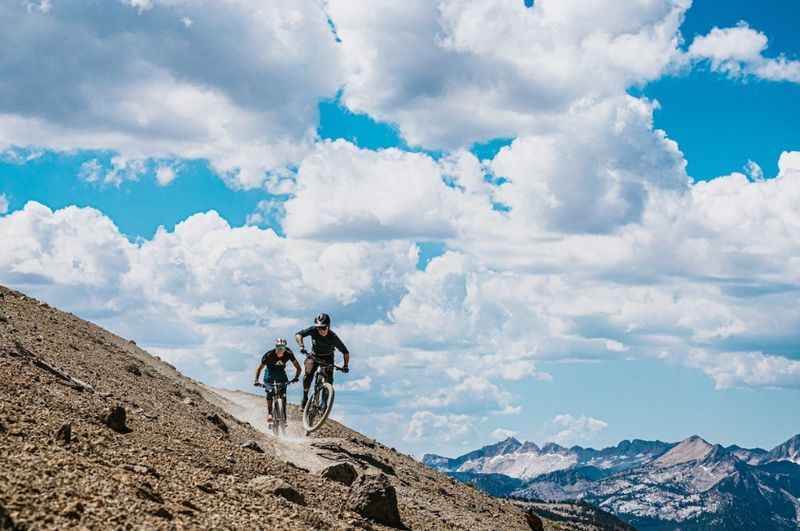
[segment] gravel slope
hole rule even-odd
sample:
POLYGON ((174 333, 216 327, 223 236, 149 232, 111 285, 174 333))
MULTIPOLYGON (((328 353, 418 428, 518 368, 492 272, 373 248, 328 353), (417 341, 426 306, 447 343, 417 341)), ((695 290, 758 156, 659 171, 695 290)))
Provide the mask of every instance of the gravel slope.
MULTIPOLYGON (((402 523, 411 529, 530 530, 525 510, 507 501, 492 498, 332 421, 311 439, 294 442, 275 441, 225 410, 235 411, 235 401, 179 374, 173 367, 138 348, 136 344, 0 285, 0 529, 387 529, 347 509, 346 501, 351 489, 316 474, 327 462, 350 461, 361 474, 385 473, 396 489, 402 523), (305 507, 250 487, 248 482, 263 475, 285 480, 305 498, 305 507), (120 404, 127 411, 127 432, 113 431, 104 421, 111 409, 120 404), (255 440, 266 453, 241 447, 255 440), (63 436, 65 424, 71 427, 70 443, 63 436)), ((566 524, 543 521, 544 529, 571 529, 566 524)))

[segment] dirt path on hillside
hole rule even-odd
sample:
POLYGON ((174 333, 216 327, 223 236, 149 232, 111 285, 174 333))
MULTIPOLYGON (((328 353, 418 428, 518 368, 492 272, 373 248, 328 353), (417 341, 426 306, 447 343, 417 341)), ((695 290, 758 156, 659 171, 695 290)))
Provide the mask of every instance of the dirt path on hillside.
POLYGON ((268 428, 265 417, 265 398, 261 396, 240 391, 205 387, 208 394, 207 399, 214 402, 236 418, 251 425, 264 435, 260 442, 273 449, 276 456, 283 460, 313 473, 317 473, 339 459, 331 459, 328 453, 320 449, 320 445, 329 444, 338 445, 347 444, 345 439, 334 437, 307 437, 304 433, 299 416, 299 407, 290 404, 289 417, 289 424, 286 437, 275 438, 268 428))

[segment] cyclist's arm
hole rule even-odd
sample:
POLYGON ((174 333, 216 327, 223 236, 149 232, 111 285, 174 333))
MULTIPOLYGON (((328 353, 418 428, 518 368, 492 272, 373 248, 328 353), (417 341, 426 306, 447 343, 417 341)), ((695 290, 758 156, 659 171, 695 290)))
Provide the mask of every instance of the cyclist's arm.
POLYGON ((335 339, 336 347, 342 353, 344 361, 344 367, 349 367, 349 352, 347 348, 338 336, 339 335, 334 335, 335 339))
POLYGON ((258 367, 256 372, 255 375, 254 383, 258 383, 260 374, 265 365, 263 362, 261 362, 258 367))
POLYGON ((295 339, 297 343, 300 348, 300 352, 306 353, 304 342, 304 337, 309 336, 313 327, 310 327, 299 331, 295 335, 295 339))
POLYGON ((297 360, 293 355, 291 359, 291 360, 294 367, 296 371, 294 379, 297 380, 299 379, 301 372, 301 367, 297 360))

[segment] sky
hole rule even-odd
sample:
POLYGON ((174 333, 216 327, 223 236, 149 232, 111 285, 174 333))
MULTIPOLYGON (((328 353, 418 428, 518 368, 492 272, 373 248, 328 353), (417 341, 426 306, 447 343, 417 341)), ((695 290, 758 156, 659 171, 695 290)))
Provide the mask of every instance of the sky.
POLYGON ((261 6, 242 0, 122 0, 95 4, 65 0, 11 0, 0 9, 0 204, 0 282, 122 334, 209 385, 251 390, 254 368, 275 337, 290 337, 324 310, 351 351, 351 373, 337 376, 336 418, 407 453, 457 455, 510 435, 540 443, 603 447, 631 438, 676 441, 697 433, 712 442, 771 448, 800 432, 796 411, 800 395, 800 130, 800 11, 794 1, 644 0, 640 2, 535 0, 373 2, 280 0, 261 6))

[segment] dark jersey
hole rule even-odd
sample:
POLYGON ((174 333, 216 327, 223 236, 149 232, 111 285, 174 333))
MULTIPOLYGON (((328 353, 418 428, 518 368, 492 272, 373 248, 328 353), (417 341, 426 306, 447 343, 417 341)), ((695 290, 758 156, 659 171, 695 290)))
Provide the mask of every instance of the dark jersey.
POLYGON ((266 366, 265 379, 279 377, 277 378, 286 379, 286 366, 296 359, 291 349, 287 348, 281 358, 278 357, 274 348, 265 353, 262 357, 261 363, 266 366))
POLYGON ((312 350, 315 355, 326 358, 332 358, 336 349, 343 353, 348 353, 347 348, 336 334, 330 328, 325 336, 320 333, 314 325, 298 332, 301 337, 305 337, 310 336, 312 340, 312 350))

